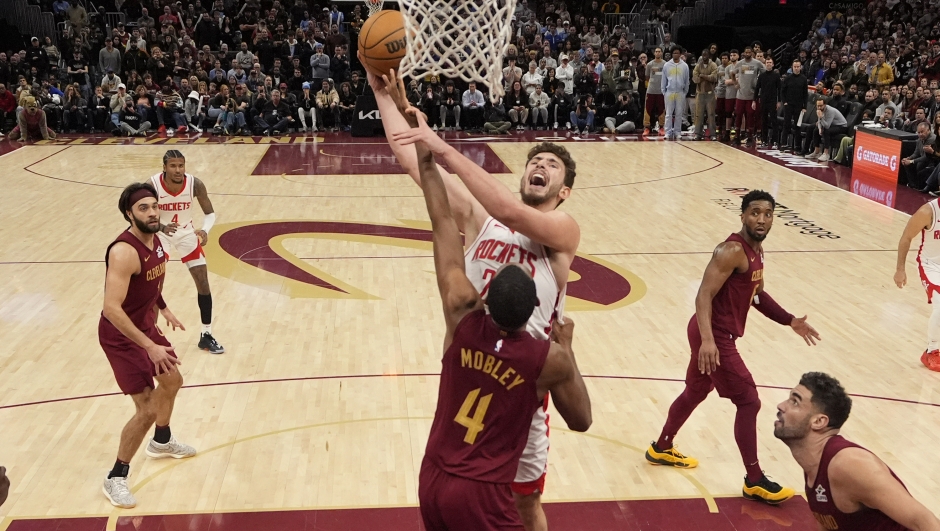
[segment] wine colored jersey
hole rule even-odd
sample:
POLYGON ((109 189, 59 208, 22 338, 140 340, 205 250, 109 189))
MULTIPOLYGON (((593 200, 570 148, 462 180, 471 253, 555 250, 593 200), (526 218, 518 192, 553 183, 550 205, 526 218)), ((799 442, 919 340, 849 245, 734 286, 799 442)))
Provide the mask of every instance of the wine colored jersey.
POLYGON ((757 253, 739 234, 733 233, 724 241, 729 242, 733 241, 741 244, 748 258, 748 269, 743 273, 733 272, 713 298, 712 303, 712 314, 711 318, 712 328, 730 334, 735 337, 743 337, 748 311, 763 277, 763 252, 757 253))
MULTIPOLYGON (((120 241, 130 244, 137 252, 140 262, 140 273, 133 275, 130 279, 126 295, 122 304, 122 308, 134 325, 140 330, 146 332, 155 326, 155 314, 153 310, 161 293, 167 264, 169 258, 158 235, 154 235, 153 249, 147 248, 130 230, 126 230, 111 243, 106 252, 105 260, 107 268, 111 248, 120 241)), ((113 340, 130 340, 102 315, 101 319, 102 323, 101 334, 112 336, 113 340)))
POLYGON ((452 343, 443 356, 437 407, 428 442, 425 457, 447 473, 476 481, 510 484, 516 477, 518 462, 526 445, 531 420, 543 402, 538 396, 536 383, 546 360, 550 345, 550 341, 536 339, 526 332, 503 332, 482 308, 465 316, 457 326, 452 343))
MULTIPOLYGON (((905 527, 892 520, 879 510, 864 508, 853 513, 844 513, 838 510, 834 503, 828 475, 828 466, 833 457, 840 451, 847 448, 864 448, 837 435, 831 438, 826 444, 820 462, 816 478, 813 487, 807 484, 804 477, 805 492, 810 509, 818 523, 825 529, 829 531, 841 530, 862 531, 907 531, 905 527)), ((903 484, 891 470, 892 475, 898 482, 903 484)))

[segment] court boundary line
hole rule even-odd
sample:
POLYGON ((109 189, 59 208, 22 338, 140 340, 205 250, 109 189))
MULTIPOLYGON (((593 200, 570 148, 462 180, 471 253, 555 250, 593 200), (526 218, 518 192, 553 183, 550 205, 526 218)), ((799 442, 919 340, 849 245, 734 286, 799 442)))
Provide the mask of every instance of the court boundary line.
MULTIPOLYGON (((383 378, 440 377, 440 373, 403 373, 401 374, 366 374, 350 375, 306 376, 249 380, 205 383, 189 385, 184 385, 181 389, 196 389, 226 386, 305 381, 354 379, 373 378, 383 378)), ((112 392, 59 398, 5 405, 0 406, 0 411, 40 405, 114 396, 123 396, 122 392, 112 392)), ((684 383, 685 379, 642 376, 618 375, 581 375, 586 379, 601 379, 684 383)), ((852 397, 900 403, 919 406, 940 407, 940 403, 924 402, 909 399, 854 393, 847 393, 852 397)), ((780 390, 789 390, 791 387, 757 384, 757 388, 780 390)))

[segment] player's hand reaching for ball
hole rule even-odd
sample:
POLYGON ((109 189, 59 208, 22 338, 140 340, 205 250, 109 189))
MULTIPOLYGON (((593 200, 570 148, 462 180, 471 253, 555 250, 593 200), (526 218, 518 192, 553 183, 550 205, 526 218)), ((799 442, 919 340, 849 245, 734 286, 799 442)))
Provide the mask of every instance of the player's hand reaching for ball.
POLYGON ((793 330, 804 339, 807 345, 811 346, 815 345, 817 341, 821 340, 819 333, 810 325, 807 322, 807 316, 793 319, 790 325, 793 330))
POLYGON ((906 271, 902 269, 895 272, 894 281, 898 288, 902 288, 906 285, 907 281, 906 271))
POLYGON ((178 359, 170 355, 170 352, 174 351, 174 347, 154 344, 146 349, 149 357, 155 366, 158 375, 173 373, 176 370, 175 365, 182 364, 178 359))
POLYGON ((412 108, 408 110, 418 116, 418 126, 402 132, 393 133, 393 139, 403 145, 408 145, 421 142, 435 155, 442 155, 449 147, 447 143, 427 125, 427 117, 416 109, 412 108))
POLYGON ((574 322, 569 318, 564 319, 559 319, 553 324, 551 332, 551 339, 570 351, 573 338, 574 322))
POLYGON ((168 308, 165 308, 160 310, 161 315, 165 318, 167 322, 167 326, 171 326, 174 331, 178 328, 181 330, 185 331, 185 327, 168 308))
POLYGON ((710 341, 703 341, 699 351, 698 366, 700 373, 709 375, 716 370, 720 363, 719 351, 713 339, 710 341))
POLYGON ((382 76, 382 80, 387 92, 394 102, 399 111, 409 122, 412 127, 416 127, 416 115, 407 111, 412 107, 407 98, 407 92, 402 79, 398 78, 394 70, 390 70, 389 73, 382 76))

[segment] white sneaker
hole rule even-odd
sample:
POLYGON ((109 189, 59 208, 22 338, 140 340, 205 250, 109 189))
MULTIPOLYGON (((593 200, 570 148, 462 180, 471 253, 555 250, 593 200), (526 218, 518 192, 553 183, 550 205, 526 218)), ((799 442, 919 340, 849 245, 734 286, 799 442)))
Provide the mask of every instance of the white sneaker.
POLYGON ((820 157, 820 153, 818 153, 814 151, 814 152, 808 154, 803 158, 810 160, 815 160, 819 158, 820 157))
POLYGON ((553 126, 554 129, 558 129, 559 125, 560 124, 556 121, 553 126))
POLYGON ((439 131, 438 130, 438 126, 435 124, 432 129, 435 132, 439 131))
POLYGON ((829 155, 827 153, 823 153, 818 157, 817 161, 821 163, 825 163, 829 161, 830 159, 829 155))
POLYGON ((170 441, 165 444, 158 443, 151 439, 146 449, 146 455, 152 458, 158 458, 171 457, 177 459, 187 458, 196 455, 196 450, 192 447, 176 440, 172 435, 170 441))
POLYGON ((109 500, 112 505, 121 508, 134 508, 138 502, 132 494, 127 484, 127 478, 123 477, 115 477, 113 478, 106 478, 104 481, 102 491, 109 500))

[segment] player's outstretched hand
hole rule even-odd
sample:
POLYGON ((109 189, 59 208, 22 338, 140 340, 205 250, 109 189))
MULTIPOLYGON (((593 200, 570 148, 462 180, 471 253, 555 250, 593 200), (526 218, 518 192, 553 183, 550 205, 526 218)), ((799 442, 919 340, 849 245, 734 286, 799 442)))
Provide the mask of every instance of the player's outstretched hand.
POLYGON ((698 366, 700 373, 709 375, 716 370, 720 363, 719 351, 714 341, 707 342, 703 341, 699 351, 698 366))
POLYGON ((411 107, 408 112, 414 112, 418 118, 418 127, 412 128, 406 131, 393 133, 393 139, 403 145, 408 145, 420 142, 424 143, 429 150, 436 155, 442 155, 448 147, 448 144, 435 132, 428 126, 426 116, 422 113, 411 107))
POLYGON ((165 225, 161 228, 161 232, 162 232, 167 235, 171 235, 175 233, 178 228, 179 224, 174 222, 167 225, 165 225))
POLYGON ((573 337, 574 323, 569 317, 563 320, 559 319, 553 324, 551 334, 551 339, 566 348, 570 349, 573 337))
POLYGON ((165 309, 160 310, 161 314, 167 321, 167 326, 171 326, 174 331, 178 328, 181 330, 185 331, 185 327, 168 308, 163 308, 165 309))
POLYGON ((812 346, 816 344, 816 342, 821 340, 819 333, 810 325, 807 322, 807 315, 800 318, 794 318, 790 325, 793 330, 804 339, 808 346, 812 346))
POLYGON ((11 484, 9 479, 6 474, 6 468, 0 465, 0 505, 1 507, 8 497, 9 489, 11 484))
POLYGON ((894 276, 894 281, 898 288, 902 288, 906 285, 907 281, 906 271, 902 270, 897 270, 894 276))
MULTIPOLYGON (((379 94, 385 92, 386 88, 384 82, 381 78, 376 76, 366 69, 366 74, 367 80, 374 93, 379 94)), ((360 63, 363 63, 361 53, 357 51, 357 56, 359 59, 360 63)))
MULTIPOLYGON (((382 80, 388 93, 395 103, 399 111, 408 119, 410 114, 416 118, 415 113, 409 113, 408 110, 412 107, 407 98, 407 92, 402 79, 398 77, 394 69, 390 69, 388 74, 382 75, 382 80)), ((416 126, 411 122, 412 127, 416 126)))
POLYGON ((200 241, 200 245, 204 247, 206 246, 208 241, 208 237, 207 233, 203 230, 197 230, 196 229, 195 234, 199 239, 200 241))
POLYGON ((155 344, 146 350, 156 369, 157 375, 168 374, 175 371, 175 365, 182 364, 178 359, 170 355, 170 352, 174 351, 174 347, 170 346, 169 347, 155 344))

